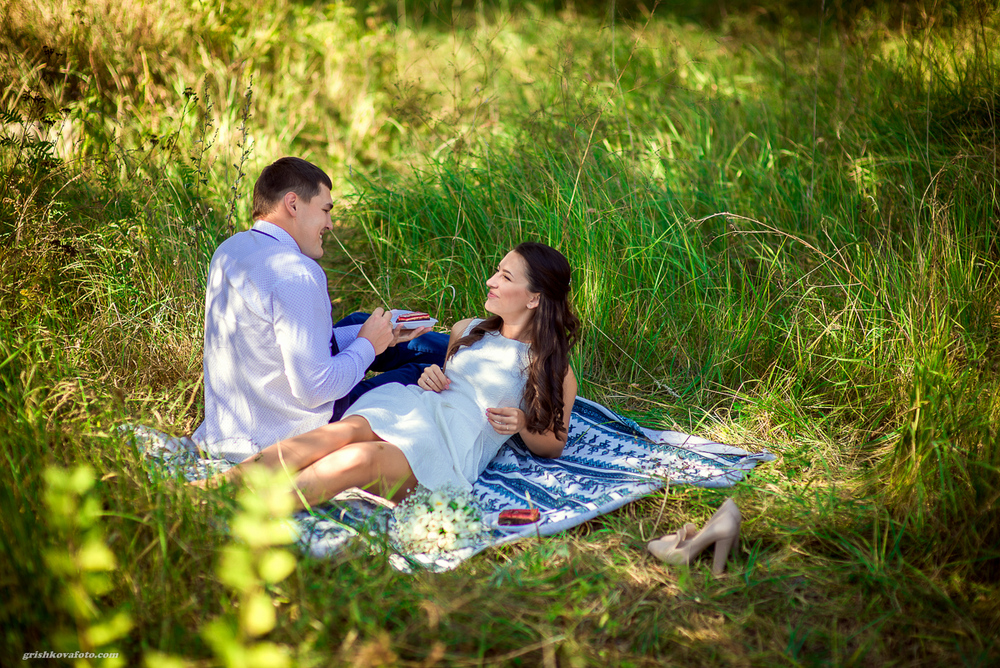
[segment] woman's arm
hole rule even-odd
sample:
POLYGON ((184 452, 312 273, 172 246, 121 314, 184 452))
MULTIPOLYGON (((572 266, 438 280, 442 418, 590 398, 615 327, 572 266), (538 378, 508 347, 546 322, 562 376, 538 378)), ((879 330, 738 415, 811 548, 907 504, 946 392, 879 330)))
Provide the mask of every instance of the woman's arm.
MULTIPOLYGON (((435 364, 433 364, 425 368, 418 380, 417 385, 423 389, 437 392, 441 392, 448 388, 450 381, 445 374, 444 369, 435 364)), ((448 350, 460 338, 473 319, 469 318, 458 322, 453 325, 449 339, 448 350)))
POLYGON ((563 384, 563 428, 561 436, 557 437, 552 429, 538 434, 526 429, 526 420, 524 412, 517 408, 504 407, 487 409, 487 415, 497 433, 511 435, 518 433, 533 454, 546 458, 556 458, 561 456, 568 437, 568 427, 578 386, 571 366, 567 371, 563 384))

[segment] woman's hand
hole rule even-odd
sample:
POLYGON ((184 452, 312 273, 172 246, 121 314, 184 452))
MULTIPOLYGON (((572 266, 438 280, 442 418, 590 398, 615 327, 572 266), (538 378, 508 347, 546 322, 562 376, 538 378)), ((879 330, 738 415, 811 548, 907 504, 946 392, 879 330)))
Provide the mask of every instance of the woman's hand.
POLYGON ((504 435, 511 436, 521 431, 526 425, 526 417, 524 412, 518 408, 512 407, 500 407, 498 408, 488 408, 486 412, 489 421, 497 433, 504 435))
POLYGON ((403 325, 398 325, 393 331, 393 338, 388 347, 393 347, 398 344, 408 342, 418 337, 427 332, 432 331, 432 327, 420 327, 412 329, 405 329, 403 325))
POLYGON ((424 369, 417 382, 418 386, 425 390, 433 391, 439 393, 447 389, 450 385, 450 381, 440 366, 433 364, 424 369))

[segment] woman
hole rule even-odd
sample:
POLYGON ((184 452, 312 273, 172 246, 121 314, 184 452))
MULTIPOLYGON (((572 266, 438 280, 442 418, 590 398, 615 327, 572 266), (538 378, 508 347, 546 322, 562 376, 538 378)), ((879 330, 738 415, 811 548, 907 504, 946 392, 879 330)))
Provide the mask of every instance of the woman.
POLYGON ((569 308, 570 267, 564 255, 546 245, 526 241, 507 254, 486 284, 489 289, 485 309, 493 315, 486 320, 463 319, 452 327, 445 370, 435 365, 426 368, 415 387, 389 383, 367 393, 346 411, 344 419, 273 445, 219 476, 235 481, 252 465, 261 465, 296 472, 295 483, 302 495, 298 499, 311 505, 322 502, 351 487, 372 488, 387 499, 400 500, 420 483, 432 489, 448 484, 468 489, 507 439, 518 433, 531 451, 540 457, 559 457, 565 444, 577 385, 567 355, 575 340, 580 323, 569 308))

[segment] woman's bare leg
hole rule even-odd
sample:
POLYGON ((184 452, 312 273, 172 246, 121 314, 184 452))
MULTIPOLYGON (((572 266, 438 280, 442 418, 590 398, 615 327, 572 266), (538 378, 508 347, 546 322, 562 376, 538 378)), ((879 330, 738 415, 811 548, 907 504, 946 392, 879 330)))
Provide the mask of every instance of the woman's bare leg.
POLYGON ((191 484, 202 487, 215 486, 224 480, 231 481, 238 481, 250 467, 263 466, 274 469, 280 469, 295 473, 351 443, 370 441, 379 439, 371 430, 367 420, 359 416, 349 416, 343 420, 320 427, 311 431, 273 444, 226 471, 205 480, 195 481, 191 484))
MULTIPOLYGON (((370 488, 383 497, 398 501, 405 497, 412 490, 416 488, 417 482, 403 452, 397 447, 384 441, 372 440, 343 446, 301 470, 295 482, 306 503, 313 505, 325 502, 337 494, 351 487, 370 488)), ((298 504, 303 500, 297 496, 298 504)))

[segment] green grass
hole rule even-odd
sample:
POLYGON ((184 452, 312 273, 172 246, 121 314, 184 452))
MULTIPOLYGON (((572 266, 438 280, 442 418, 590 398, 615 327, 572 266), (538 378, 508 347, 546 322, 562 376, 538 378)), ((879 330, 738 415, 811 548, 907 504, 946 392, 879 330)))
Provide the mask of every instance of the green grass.
POLYGON ((560 247, 574 265, 574 299, 586 332, 573 358, 582 393, 643 421, 779 454, 732 491, 671 488, 562 535, 491 550, 445 575, 398 575, 381 555, 317 561, 302 555, 294 575, 272 587, 278 625, 265 639, 287 646, 296 663, 351 665, 990 665, 998 661, 1000 554, 1000 402, 996 104, 999 13, 980 2, 909 5, 833 2, 824 18, 793 3, 781 14, 727 2, 728 13, 687 3, 646 15, 627 2, 616 17, 584 3, 576 14, 545 5, 487 3, 482 12, 408 4, 406 29, 393 22, 399 7, 234 2, 224 16, 198 3, 88 4, 72 14, 47 1, 16 0, 0 8, 0 108, 4 109, 0 166, 0 571, 4 659, 56 647, 61 632, 87 627, 62 598, 75 580, 50 568, 45 553, 76 548, 75 537, 45 506, 44 468, 88 464, 96 471, 101 533, 117 559, 109 591, 93 594, 99 614, 127 611, 134 625, 116 644, 132 664, 155 652, 221 665, 201 629, 240 610, 240 600, 215 571, 231 504, 198 506, 166 484, 149 482, 140 459, 114 431, 127 420, 187 434, 200 422, 204 267, 217 242, 248 224, 248 190, 258 169, 283 153, 303 155, 328 168, 336 183, 338 224, 325 258, 336 315, 387 303, 432 311, 446 324, 481 311, 484 281, 498 258, 520 240, 537 239, 560 247), (740 560, 718 581, 703 567, 665 568, 642 551, 646 541, 689 521, 704 522, 727 495, 736 499, 746 517, 740 560))

